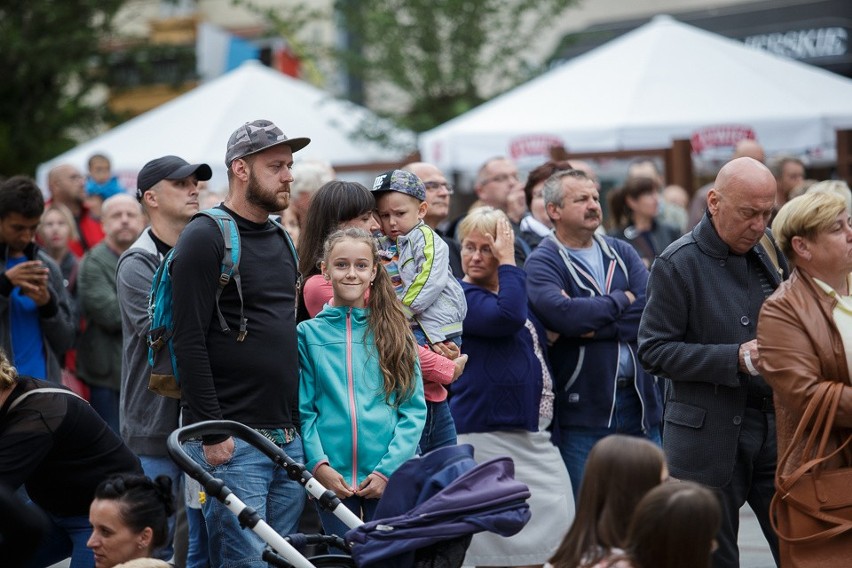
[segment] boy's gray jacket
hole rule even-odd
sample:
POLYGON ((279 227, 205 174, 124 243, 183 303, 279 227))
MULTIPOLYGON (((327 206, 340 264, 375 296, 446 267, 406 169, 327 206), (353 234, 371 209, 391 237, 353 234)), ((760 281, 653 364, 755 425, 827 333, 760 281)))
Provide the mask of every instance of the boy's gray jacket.
MULTIPOLYGON (((399 296, 409 317, 420 325, 430 343, 436 343, 461 334, 463 321, 467 311, 466 300, 461 286, 451 272, 449 264, 449 248, 440 236, 422 221, 407 233, 397 238, 398 265, 404 288, 399 296)), ((383 236, 379 240, 379 248, 385 252, 394 245, 391 239, 383 236)))

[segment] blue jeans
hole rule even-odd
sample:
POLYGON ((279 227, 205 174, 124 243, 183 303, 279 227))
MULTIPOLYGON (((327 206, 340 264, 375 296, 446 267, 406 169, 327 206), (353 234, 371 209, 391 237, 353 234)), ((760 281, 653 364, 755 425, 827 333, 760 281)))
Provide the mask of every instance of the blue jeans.
MULTIPOLYGON (((173 497, 176 505, 178 499, 182 499, 181 483, 183 478, 183 474, 177 466, 169 457, 159 456, 139 455, 140 461, 145 475, 152 479, 156 479, 159 475, 164 475, 170 478, 172 482, 173 497)), ((175 526, 175 517, 173 514, 168 520, 168 535, 166 545, 154 553, 157 558, 164 560, 170 560, 174 553, 174 549, 173 545, 175 526)))
MULTIPOLYGON (((420 326, 417 325, 411 328, 411 329, 416 341, 420 345, 426 347, 430 347, 428 340, 424 332, 420 326)), ((449 341, 455 344, 456 346, 461 347, 462 343, 462 336, 461 335, 445 340, 449 341)))
MULTIPOLYGON (((71 557, 70 568, 94 568, 95 564, 93 552, 85 545, 93 532, 87 515, 64 517, 48 514, 50 521, 50 527, 43 539, 35 556, 28 565, 28 568, 43 568, 71 557)), ((30 502, 27 506, 37 506, 30 502)))
POLYGON ((90 404, 114 432, 120 437, 121 435, 119 425, 120 401, 120 395, 119 391, 104 387, 94 386, 90 386, 90 404))
MULTIPOLYGON (((375 514, 379 499, 365 499, 357 496, 353 496, 342 500, 342 503, 351 511, 365 522, 372 520, 375 514)), ((323 509, 317 504, 316 506, 320 516, 325 535, 335 535, 342 538, 350 529, 347 525, 340 520, 331 512, 323 509)), ((344 554, 347 552, 331 547, 329 552, 333 554, 344 554)))
MULTIPOLYGON (((300 483, 290 480, 285 471, 248 443, 235 438, 235 449, 231 460, 219 466, 210 466, 204 458, 201 441, 189 441, 185 447, 187 453, 213 476, 222 480, 241 501, 255 510, 280 535, 285 536, 295 531, 306 499, 305 493, 300 483)), ((238 518, 215 498, 209 496, 202 508, 206 522, 209 541, 210 565, 215 568, 267 568, 267 563, 260 559, 265 543, 249 529, 241 529, 238 518)), ((304 455, 301 438, 297 437, 293 442, 281 446, 294 461, 304 462, 304 455)))
POLYGON ((446 400, 439 402, 427 402, 427 413, 424 427, 418 447, 418 454, 424 454, 441 447, 453 445, 457 444, 457 435, 453 419, 449 409, 448 402, 446 400))
POLYGON ((185 510, 186 514, 189 534, 188 535, 188 547, 186 563, 186 568, 208 568, 210 564, 209 555, 209 546, 206 522, 202 510, 186 506, 185 510))
POLYGON ((610 427, 595 428, 576 426, 562 427, 559 443, 560 453, 568 471, 572 486, 575 502, 577 502, 581 485, 586 460, 589 453, 596 442, 605 437, 612 434, 621 434, 645 437, 656 444, 661 446, 661 438, 659 425, 653 425, 650 431, 643 431, 642 420, 642 405, 634 385, 622 388, 616 388, 616 400, 612 423, 610 427))

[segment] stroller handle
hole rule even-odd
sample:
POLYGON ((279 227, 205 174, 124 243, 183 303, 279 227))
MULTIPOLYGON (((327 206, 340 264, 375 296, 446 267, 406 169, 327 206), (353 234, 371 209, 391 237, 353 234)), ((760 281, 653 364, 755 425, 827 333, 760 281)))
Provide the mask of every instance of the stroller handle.
POLYGON ((303 471, 302 467, 271 441, 255 430, 241 423, 227 420, 213 420, 199 422, 179 428, 171 433, 167 440, 167 450, 170 456, 180 468, 193 478, 201 483, 209 493, 213 494, 214 488, 207 485, 216 480, 187 454, 181 445, 188 440, 210 435, 225 435, 238 438, 248 443, 264 454, 275 463, 285 469, 291 478, 296 474, 295 480, 299 481, 303 471))
POLYGON ((290 479, 301 484, 311 496, 317 499, 321 507, 332 512, 351 529, 361 525, 362 521, 343 505, 333 492, 322 486, 303 465, 290 458, 284 450, 255 430, 241 423, 227 420, 217 420, 200 422, 179 428, 171 433, 167 440, 167 451, 174 462, 185 472, 203 486, 207 494, 221 500, 229 495, 230 491, 221 480, 214 477, 186 453, 182 446, 185 441, 209 435, 226 435, 238 438, 248 443, 264 454, 277 465, 285 470, 290 479))

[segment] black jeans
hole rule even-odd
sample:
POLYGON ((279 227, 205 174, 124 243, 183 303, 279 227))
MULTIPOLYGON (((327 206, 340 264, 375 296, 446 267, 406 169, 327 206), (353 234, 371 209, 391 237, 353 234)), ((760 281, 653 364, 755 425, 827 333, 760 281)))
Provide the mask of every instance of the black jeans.
POLYGON ((731 481, 725 486, 716 490, 722 505, 722 525, 717 538, 719 547, 713 556, 713 568, 739 568, 739 552, 737 542, 740 508, 747 502, 755 513, 777 565, 779 561, 778 554, 778 542, 769 520, 770 503, 775 491, 774 485, 777 457, 775 415, 750 408, 746 408, 740 433, 737 451, 737 457, 731 481))

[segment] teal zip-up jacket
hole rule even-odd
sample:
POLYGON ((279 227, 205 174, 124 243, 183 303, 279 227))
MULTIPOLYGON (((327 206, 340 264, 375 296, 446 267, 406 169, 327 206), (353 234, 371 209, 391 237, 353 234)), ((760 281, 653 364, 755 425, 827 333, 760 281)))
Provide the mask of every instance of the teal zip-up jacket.
POLYGON ((387 478, 403 463, 414 456, 425 423, 426 407, 419 362, 416 362, 413 395, 397 407, 385 402, 382 376, 378 363, 378 354, 367 321, 369 310, 342 306, 326 306, 315 318, 300 323, 297 328, 300 371, 299 404, 301 427, 307 469, 313 472, 324 463, 328 463, 354 488, 373 472, 387 478))

